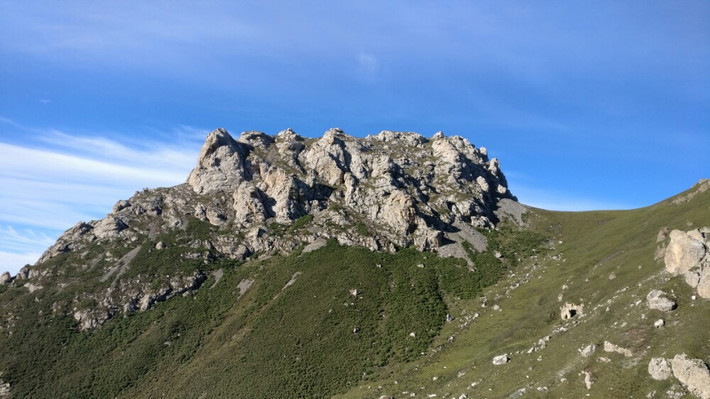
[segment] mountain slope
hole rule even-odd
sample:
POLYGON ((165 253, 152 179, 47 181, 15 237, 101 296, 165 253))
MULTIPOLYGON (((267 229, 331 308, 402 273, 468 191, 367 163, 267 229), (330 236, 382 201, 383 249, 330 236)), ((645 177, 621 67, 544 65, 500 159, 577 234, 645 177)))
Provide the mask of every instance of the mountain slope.
POLYGON ((360 140, 333 129, 317 140, 305 139, 288 130, 275 137, 248 131, 237 140, 221 129, 208 136, 197 164, 185 185, 139 192, 132 199, 120 201, 104 220, 81 223, 66 232, 35 266, 26 268, 0 285, 0 396, 27 397, 331 397, 504 397, 524 395, 534 397, 680 397, 689 390, 675 378, 652 380, 647 367, 653 357, 671 358, 681 353, 707 362, 710 349, 710 300, 697 297, 681 276, 672 277, 656 255, 668 245, 667 229, 687 230, 710 225, 710 182, 704 181, 686 193, 650 207, 629 211, 553 212, 525 207, 515 202, 496 161, 461 138, 386 132, 360 140), (667 312, 649 309, 645 296, 659 288, 677 301, 677 309, 667 312), (578 350, 594 344, 599 349, 584 357, 578 350), (506 354, 507 364, 492 365, 493 357, 506 354), (666 326, 653 327, 660 317, 666 326))
POLYGON ((579 397, 682 397, 687 391, 674 377, 659 382, 651 378, 647 366, 653 357, 671 358, 680 353, 708 362, 710 355, 710 300, 699 298, 680 276, 674 277, 665 271, 661 260, 654 260, 658 247, 663 247, 668 240, 658 243, 659 231, 665 228, 686 230, 710 225, 710 181, 705 180, 687 192, 650 207, 628 211, 566 212, 534 211, 530 226, 554 237, 554 249, 542 256, 533 257, 485 293, 487 307, 481 307, 482 300, 458 301, 450 310, 459 320, 444 330, 427 357, 405 368, 393 370, 391 378, 362 385, 342 397, 377 397, 381 394, 404 397, 414 393, 418 396, 437 395, 458 397, 463 394, 469 397, 579 397), (677 309, 670 312, 649 309, 646 298, 653 289, 661 289, 677 300, 677 309), (584 304, 581 314, 568 320, 560 318, 560 310, 565 303, 584 304), (630 356, 604 350, 605 341, 630 351, 630 356), (507 353, 511 359, 506 365, 493 366, 492 357, 507 353), (593 344, 599 348, 587 358, 579 350, 593 344), (659 328, 653 326, 658 319, 664 319, 666 326, 659 328), (444 344, 446 336, 456 338, 444 344), (588 390, 585 377, 592 383, 588 390), (498 305, 501 310, 494 310, 491 305, 498 305))

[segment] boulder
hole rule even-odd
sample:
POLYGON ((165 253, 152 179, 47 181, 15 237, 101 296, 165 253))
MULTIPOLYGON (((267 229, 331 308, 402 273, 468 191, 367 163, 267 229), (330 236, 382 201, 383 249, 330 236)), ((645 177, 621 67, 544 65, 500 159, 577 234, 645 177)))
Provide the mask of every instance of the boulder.
POLYGON ((584 357, 588 357, 590 356, 597 350, 598 346, 597 344, 590 344, 583 348, 579 349, 579 353, 584 357))
POLYGON ((698 295, 703 298, 710 298, 710 265, 706 264, 700 273, 699 277, 699 281, 697 287, 696 287, 698 295))
POLYGON ((651 359, 648 365, 648 372, 653 380, 664 380, 668 379, 671 375, 671 368, 668 360, 662 357, 655 357, 651 359))
POLYGON ((678 379, 685 388, 694 395, 701 399, 710 399, 710 371, 705 363, 699 359, 688 359, 685 353, 675 356, 671 361, 671 366, 674 377, 678 379))
POLYGON ((647 296, 647 304, 650 309, 658 310, 666 312, 673 310, 678 306, 675 301, 668 298, 666 293, 660 290, 652 290, 647 296))
POLYGON ((605 352, 613 352, 621 354, 626 357, 630 357, 634 355, 633 354, 632 351, 626 348, 621 347, 612 343, 608 341, 605 341, 604 344, 603 348, 605 352))
POLYGON ((507 363, 511 360, 510 359, 507 354, 502 354, 504 355, 495 356, 492 360, 493 365, 502 365, 507 363))
POLYGON ((699 230, 692 230, 689 232, 685 232, 678 230, 673 230, 670 234, 670 242, 666 248, 664 258, 666 270, 674 274, 682 274, 688 272, 693 268, 698 267, 706 252, 706 247, 702 236, 699 230))

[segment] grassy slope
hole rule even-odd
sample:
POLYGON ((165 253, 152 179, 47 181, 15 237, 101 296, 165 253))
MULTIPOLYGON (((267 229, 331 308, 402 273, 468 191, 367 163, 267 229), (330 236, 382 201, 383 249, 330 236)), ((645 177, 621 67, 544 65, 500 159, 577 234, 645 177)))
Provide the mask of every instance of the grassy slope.
MULTIPOLYGON (((521 388, 526 388, 525 397, 608 397, 612 398, 645 397, 651 393, 661 398, 677 381, 652 381, 647 374, 648 361, 655 356, 671 357, 681 352, 708 361, 710 352, 710 300, 691 300, 692 290, 678 277, 671 278, 664 270, 662 263, 654 261, 657 234, 662 227, 688 229, 710 225, 710 192, 699 193, 690 201, 676 206, 669 201, 638 210, 570 213, 536 210, 531 225, 555 237, 557 247, 545 256, 531 259, 485 293, 490 306, 482 309, 481 300, 455 301, 449 306, 456 310, 457 322, 448 326, 426 358, 409 365, 391 370, 393 377, 361 385, 341 397, 378 397, 383 394, 405 397, 415 393, 419 396, 456 397, 464 393, 471 397, 508 397, 521 388), (670 293, 678 300, 679 308, 670 313, 648 310, 644 297, 655 287, 670 293), (601 348, 590 358, 578 355, 578 349, 592 343, 602 345, 606 340, 632 350, 634 355, 628 359, 616 353, 605 353, 601 348), (584 316, 568 321, 560 320, 559 308, 566 301, 585 304, 584 316), (512 360, 504 366, 492 366, 491 357, 508 352, 512 360), (526 351, 546 335, 552 335, 546 347, 530 354, 526 351), (583 371, 590 373, 593 384, 590 390, 585 388, 583 371), (652 323, 660 317, 666 320, 666 328, 656 329, 652 323), (467 327, 463 326, 467 317, 477 312, 481 315, 467 327), (531 280, 516 289, 510 288, 529 275, 531 280), (456 335, 452 343, 444 343, 447 334, 456 335), (493 311, 491 304, 498 304, 502 311, 493 311), (562 326, 568 331, 555 333, 562 326)), ((695 188, 679 196, 694 192, 695 188)))
POLYGON ((671 356, 681 352, 707 360, 710 349, 710 300, 690 301, 691 290, 678 278, 669 278, 653 257, 660 227, 687 229, 710 224, 710 192, 706 192, 679 206, 665 202, 649 208, 619 212, 560 213, 537 210, 530 217, 531 229, 540 233, 501 231, 490 234, 491 251, 476 255, 477 273, 469 273, 460 261, 437 259, 431 254, 407 250, 392 255, 330 245, 317 251, 238 264, 225 263, 208 266, 225 270, 219 283, 212 276, 196 294, 172 299, 149 311, 116 318, 92 333, 76 333, 72 318, 50 317, 54 300, 71 292, 46 288, 29 295, 24 288, 2 288, 0 300, 23 312, 16 319, 19 333, 9 336, 0 333, 0 369, 18 397, 327 397, 337 393, 345 397, 409 396, 413 391, 419 396, 468 393, 469 397, 508 397, 519 388, 527 388, 526 397, 641 397, 652 391, 665 392, 673 383, 650 381, 645 368, 651 356, 671 356), (647 309, 643 300, 652 288, 662 288, 676 296, 680 308, 669 315, 647 309), (577 349, 590 343, 602 344, 606 340, 635 351, 631 359, 599 350, 590 358, 579 357, 577 349), (559 320, 559 307, 566 301, 585 304, 584 315, 571 321, 559 320), (505 366, 492 367, 491 357, 507 352, 513 360, 505 366), (529 355, 525 351, 546 335, 553 335, 546 347, 529 355), (254 285, 242 296, 236 286, 246 278, 254 279, 254 285), (580 371, 590 372, 595 385, 587 392, 580 371), (540 245, 540 236, 553 237, 554 247, 546 250, 540 245), (659 317, 667 318, 667 328, 655 330, 651 325, 659 317), (503 264, 492 257, 495 249, 503 254, 503 264), (504 280, 484 290, 484 286, 502 276, 504 280), (447 311, 457 318, 451 323, 444 322, 447 311), (489 306, 481 307, 483 294, 489 306), (563 326, 569 331, 553 334, 563 326))
MULTIPOLYGON (((5 307, 18 313, 16 334, 0 336, 0 370, 6 371, 2 378, 11 383, 15 397, 147 397, 326 397, 367 380, 380 377, 382 369, 422 357, 445 323, 447 308, 444 296, 473 297, 502 275, 509 262, 502 263, 489 254, 477 254, 478 272, 470 272, 461 260, 445 259, 408 249, 395 254, 377 253, 361 248, 349 248, 332 244, 311 253, 280 256, 238 264, 227 262, 206 265, 211 271, 221 266, 224 276, 217 282, 212 276, 196 293, 168 300, 147 311, 116 317, 97 330, 86 333, 76 332, 76 324, 71 318, 52 311, 53 304, 95 284, 88 280, 68 289, 45 288, 29 295, 24 287, 5 287, 1 297, 5 307), (246 279, 254 280, 251 288, 242 294, 237 287, 246 279)), ((144 273, 152 270, 160 276, 176 261, 165 257, 165 251, 141 252, 131 265, 144 273)), ((507 237, 489 237, 493 244, 519 235, 527 239, 520 242, 538 245, 530 234, 512 232, 507 237)), ((137 274, 139 270, 129 270, 126 275, 137 274)))

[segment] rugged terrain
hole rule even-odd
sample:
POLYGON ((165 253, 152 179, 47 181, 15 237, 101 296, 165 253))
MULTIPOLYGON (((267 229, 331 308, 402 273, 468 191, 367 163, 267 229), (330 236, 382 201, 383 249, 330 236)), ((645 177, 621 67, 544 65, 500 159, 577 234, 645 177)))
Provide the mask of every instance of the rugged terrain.
POLYGON ((209 134, 187 183, 175 187, 145 190, 117 203, 103 220, 77 223, 33 265, 0 279, 0 396, 27 397, 445 397, 708 397, 710 378, 705 364, 710 360, 710 230, 710 181, 704 180, 687 192, 653 206, 629 211, 553 212, 521 206, 510 192, 497 160, 463 138, 388 131, 358 139, 333 128, 317 139, 303 138, 288 128, 275 136, 246 131, 236 140, 222 128, 209 134))

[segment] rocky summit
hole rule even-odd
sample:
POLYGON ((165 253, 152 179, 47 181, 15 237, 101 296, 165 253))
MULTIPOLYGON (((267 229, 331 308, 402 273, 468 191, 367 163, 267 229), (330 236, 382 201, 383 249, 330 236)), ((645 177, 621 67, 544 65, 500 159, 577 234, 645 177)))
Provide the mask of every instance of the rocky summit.
POLYGON ((104 220, 79 224, 65 233, 41 258, 42 262, 61 252, 80 249, 96 239, 114 239, 133 240, 169 229, 184 229, 192 216, 219 228, 222 234, 203 244, 209 255, 243 259, 254 253, 287 250, 319 240, 332 238, 344 245, 359 245, 375 250, 389 250, 412 246, 422 250, 436 250, 459 241, 460 235, 476 235, 476 227, 494 227, 503 213, 520 218, 525 209, 515 202, 496 158, 489 159, 485 147, 477 148, 461 136, 445 137, 441 132, 428 139, 419 134, 387 131, 364 138, 354 138, 337 129, 328 130, 320 139, 307 139, 288 129, 274 136, 252 131, 242 133, 237 141, 223 128, 209 134, 186 184, 167 189, 147 190, 128 200, 119 201, 104 220), (282 227, 307 218, 309 228, 283 239, 282 227))
MULTIPOLYGON (((145 242, 171 231, 178 235, 200 223, 209 233, 189 243, 189 249, 179 256, 184 260, 196 260, 205 263, 221 258, 244 260, 255 254, 288 253, 302 246, 312 251, 333 238, 342 245, 390 251, 408 247, 439 252, 443 255, 462 258, 474 267, 461 243, 468 242, 480 251, 486 248, 486 239, 476 228, 493 228, 503 216, 519 221, 525 209, 509 191, 505 177, 496 158, 489 159, 485 147, 478 148, 460 136, 446 137, 441 131, 429 139, 417 133, 385 131, 363 138, 351 137, 338 128, 327 130, 320 139, 308 139, 288 129, 273 136, 257 131, 243 132, 236 141, 225 129, 217 129, 207 136, 196 165, 187 178, 187 183, 170 188, 147 189, 115 204, 112 211, 102 220, 79 223, 67 231, 40 257, 39 265, 68 251, 88 262, 89 250, 96 242, 116 243, 131 250, 119 257, 105 259, 101 279, 115 282, 102 294, 93 296, 97 306, 73 312, 82 329, 96 328, 117 313, 149 309, 155 302, 196 289, 206 278, 198 269, 172 274, 159 289, 149 288, 154 282, 121 278, 133 258, 146 246, 145 242)), ((17 278, 40 277, 53 271, 36 268, 23 268, 17 278)), ((153 249, 159 251, 169 244, 158 242, 153 249)))

